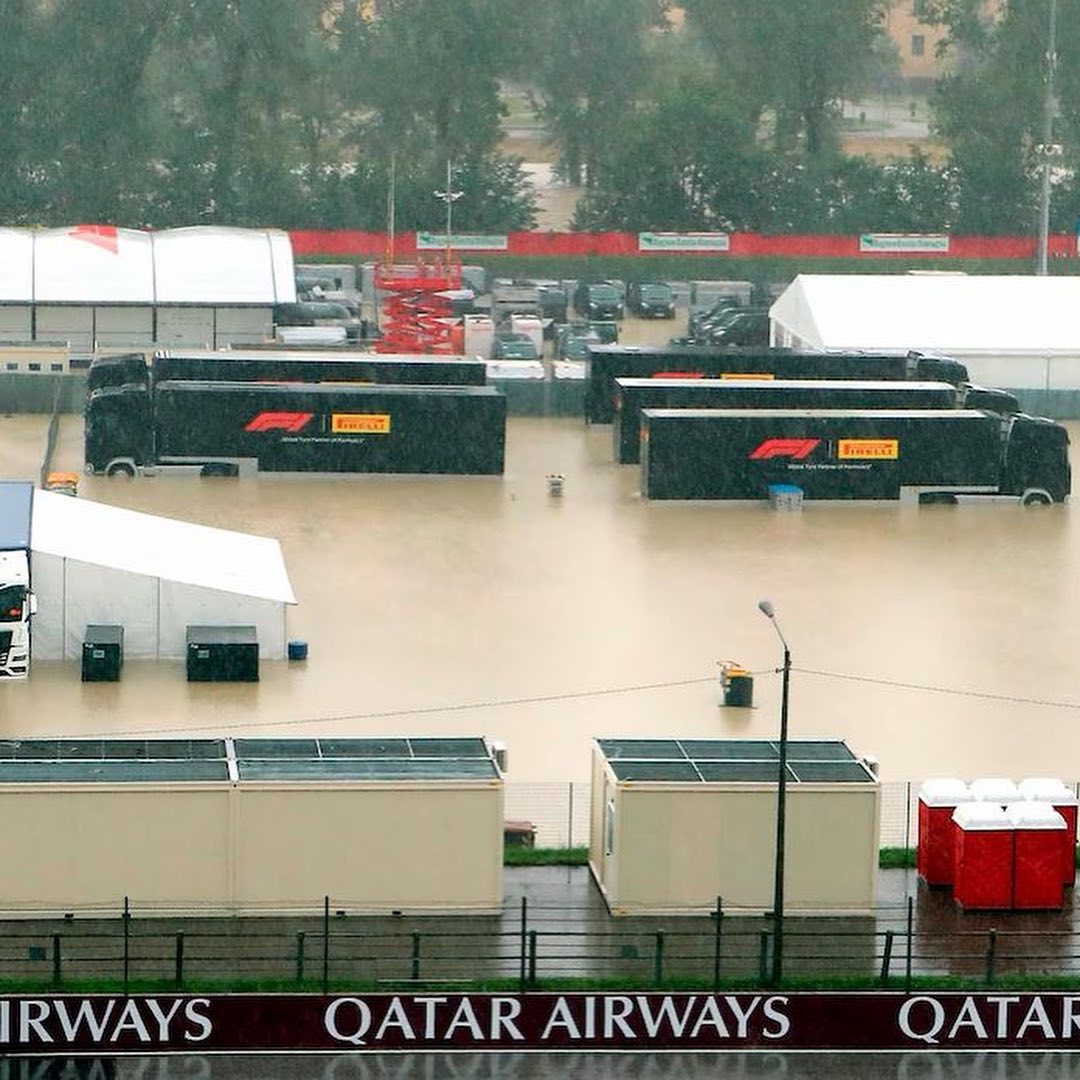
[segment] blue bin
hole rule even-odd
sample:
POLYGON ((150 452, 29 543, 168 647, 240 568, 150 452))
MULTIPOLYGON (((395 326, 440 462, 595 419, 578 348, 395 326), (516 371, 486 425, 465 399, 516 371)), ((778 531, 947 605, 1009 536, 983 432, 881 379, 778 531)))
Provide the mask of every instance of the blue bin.
POLYGON ((308 642, 300 640, 289 641, 287 647, 287 653, 289 661, 297 661, 306 660, 308 656, 308 642))

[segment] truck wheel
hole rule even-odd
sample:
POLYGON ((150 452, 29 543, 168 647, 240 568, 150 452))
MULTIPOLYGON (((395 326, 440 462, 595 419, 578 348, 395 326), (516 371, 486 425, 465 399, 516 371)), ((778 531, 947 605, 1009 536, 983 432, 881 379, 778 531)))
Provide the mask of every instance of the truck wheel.
POLYGON ((110 462, 105 471, 106 476, 113 477, 118 476, 128 478, 133 478, 136 474, 135 468, 130 462, 124 461, 110 462))
POLYGON ((201 466, 200 475, 204 477, 235 477, 239 475, 239 468, 235 463, 229 462, 211 462, 201 466))
POLYGON ((1049 493, 1042 489, 1028 489, 1022 495, 1020 501, 1022 506, 1047 505, 1051 505, 1053 500, 1049 493))

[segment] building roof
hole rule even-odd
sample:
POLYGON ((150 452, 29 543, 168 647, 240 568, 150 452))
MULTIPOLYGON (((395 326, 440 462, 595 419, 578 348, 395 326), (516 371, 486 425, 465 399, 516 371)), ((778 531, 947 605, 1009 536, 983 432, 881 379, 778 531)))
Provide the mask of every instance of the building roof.
POLYGON ((249 304, 272 305, 296 300, 292 250, 288 234, 280 230, 198 227, 148 232, 101 225, 81 225, 56 229, 0 229, 0 303, 199 304, 249 304))
MULTIPOLYGON (((600 739, 597 743, 618 781, 641 782, 736 783, 776 783, 778 778, 779 743, 767 740, 646 739, 600 739)), ((875 783, 876 778, 842 741, 790 740, 787 745, 787 782, 792 783, 875 783)))
POLYGON ((117 739, 0 739, 0 783, 193 783, 242 781, 311 781, 498 780, 499 773, 483 738, 434 738, 236 739, 117 739))
POLYGON ((142 513, 53 492, 39 490, 34 492, 31 541, 33 551, 208 589, 291 604, 296 602, 278 540, 230 531, 142 513))
POLYGON ((769 313, 775 327, 788 331, 807 347, 834 350, 912 350, 958 354, 969 352, 1080 352, 1080 323, 1074 315, 1080 304, 1080 278, 1068 276, 913 274, 879 275, 839 274, 835 275, 799 275, 774 303, 769 313))

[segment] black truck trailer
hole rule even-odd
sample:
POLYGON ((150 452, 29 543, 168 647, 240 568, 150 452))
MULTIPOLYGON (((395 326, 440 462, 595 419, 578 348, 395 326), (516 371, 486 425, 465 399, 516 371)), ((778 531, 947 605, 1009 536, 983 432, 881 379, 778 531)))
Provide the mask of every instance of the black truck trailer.
POLYGON ((322 383, 327 382, 401 385, 433 385, 482 386, 486 384, 486 366, 483 361, 470 358, 354 353, 235 350, 223 351, 170 351, 155 352, 149 364, 142 353, 121 354, 95 357, 87 374, 87 393, 106 386, 181 380, 210 381, 322 383))
POLYGON ((89 393, 85 414, 85 457, 87 472, 124 476, 168 466, 182 466, 209 475, 234 475, 244 470, 397 473, 501 474, 504 466, 506 398, 494 387, 390 386, 168 380, 147 385, 106 386, 89 393))
POLYGON ((963 364, 950 358, 916 353, 840 353, 800 352, 779 348, 720 348, 705 346, 630 347, 595 345, 587 349, 584 400, 585 420, 590 423, 612 423, 614 415, 614 383, 617 378, 636 378, 681 376, 695 378, 829 379, 943 381, 958 384, 968 382, 968 372, 963 364))
POLYGON ((616 461, 623 464, 639 462, 641 415, 643 408, 729 408, 905 409, 978 408, 1005 414, 1020 412, 1018 400, 1006 391, 940 382, 841 380, 777 380, 660 378, 644 379, 617 379, 612 442, 616 461))
POLYGON ((642 415, 641 492, 650 499, 767 499, 772 485, 794 485, 809 499, 917 499, 921 501, 954 501, 957 495, 1010 496, 1025 504, 1063 502, 1071 490, 1067 429, 1053 421, 1020 414, 1005 416, 982 410, 743 410, 645 409, 642 415))

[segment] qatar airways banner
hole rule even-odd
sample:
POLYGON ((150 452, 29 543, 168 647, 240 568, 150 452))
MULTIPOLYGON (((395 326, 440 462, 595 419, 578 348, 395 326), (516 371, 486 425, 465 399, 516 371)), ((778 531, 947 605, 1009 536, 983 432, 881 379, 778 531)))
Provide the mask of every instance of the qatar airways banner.
POLYGON ((868 993, 717 994, 488 994, 266 995, 12 996, 0 998, 0 1055, 106 1054, 162 1052, 297 1051, 608 1050, 612 1051, 703 1050, 1059 1050, 1080 1048, 1080 995, 987 993, 900 994, 868 993))

